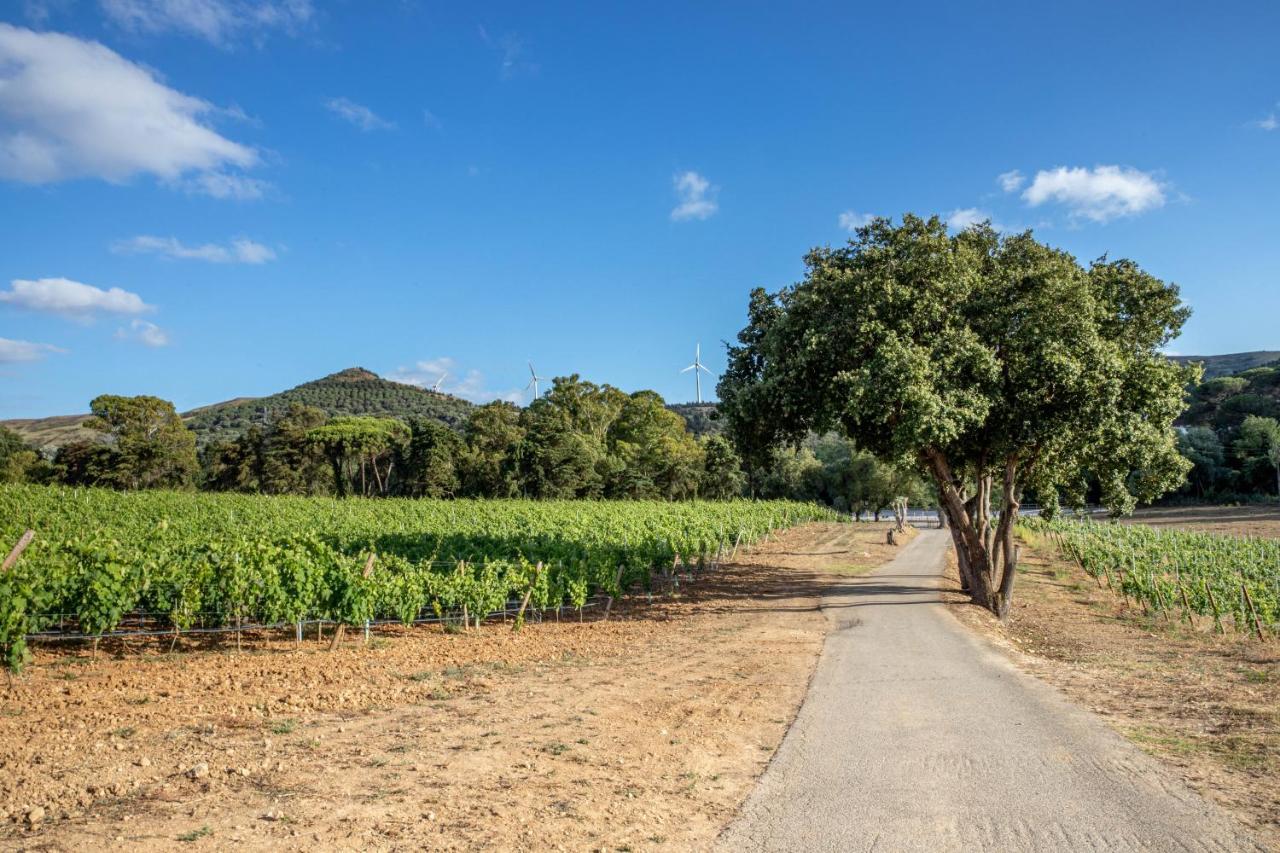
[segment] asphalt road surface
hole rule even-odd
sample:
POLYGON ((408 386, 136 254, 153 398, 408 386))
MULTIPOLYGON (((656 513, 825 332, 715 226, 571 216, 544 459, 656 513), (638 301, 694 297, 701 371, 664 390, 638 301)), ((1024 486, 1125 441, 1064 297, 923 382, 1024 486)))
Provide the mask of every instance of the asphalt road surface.
POLYGON ((895 560, 868 576, 843 582, 824 599, 824 610, 832 625, 803 707, 770 766, 735 821, 718 840, 724 850, 955 851, 1237 851, 1262 849, 1235 820, 1196 794, 1088 712, 1076 706, 1051 687, 1019 671, 999 652, 954 619, 940 602, 936 584, 950 536, 943 530, 922 531, 895 560))

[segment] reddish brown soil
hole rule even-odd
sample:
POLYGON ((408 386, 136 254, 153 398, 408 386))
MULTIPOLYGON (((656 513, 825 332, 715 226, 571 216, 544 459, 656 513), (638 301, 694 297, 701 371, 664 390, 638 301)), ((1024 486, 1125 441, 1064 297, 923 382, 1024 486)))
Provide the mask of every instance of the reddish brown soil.
MULTIPOLYGON (((1063 690, 1071 699, 1103 716, 1113 727, 1169 766, 1196 790, 1234 813, 1280 851, 1280 641, 1261 642, 1242 635, 1211 635, 1207 625, 1194 627, 1144 616, 1140 608, 1130 609, 1076 566, 1058 558, 1047 544, 1026 543, 1012 611, 1006 625, 954 595, 953 613, 1002 645, 1022 668, 1063 690)), ((953 590, 957 582, 953 559, 950 579, 953 590)), ((1184 509, 1179 526, 1190 523, 1184 509)))
POLYGON ((328 849, 696 848, 706 846, 730 819, 778 745, 803 696, 826 629, 816 601, 834 573, 866 569, 896 551, 881 544, 886 525, 814 525, 782 534, 730 565, 686 584, 679 597, 625 601, 610 621, 529 624, 518 635, 499 623, 465 635, 424 628, 379 632, 367 648, 356 637, 334 653, 310 638, 295 652, 291 638, 249 638, 242 653, 218 646, 165 655, 167 643, 106 650, 92 663, 86 650, 40 652, 34 665, 0 696, 0 847, 30 849, 192 849, 308 847, 328 849))

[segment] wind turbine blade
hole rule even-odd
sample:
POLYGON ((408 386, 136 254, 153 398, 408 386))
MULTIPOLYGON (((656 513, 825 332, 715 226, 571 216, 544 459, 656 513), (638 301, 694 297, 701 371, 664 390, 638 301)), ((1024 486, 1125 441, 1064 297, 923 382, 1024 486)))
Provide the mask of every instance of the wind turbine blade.
POLYGON ((698 365, 699 369, 709 374, 712 374, 712 371, 711 371, 703 365, 699 364, 701 365, 698 365))
POLYGON ((684 373, 694 369, 699 366, 695 364, 682 369, 680 372, 684 373))

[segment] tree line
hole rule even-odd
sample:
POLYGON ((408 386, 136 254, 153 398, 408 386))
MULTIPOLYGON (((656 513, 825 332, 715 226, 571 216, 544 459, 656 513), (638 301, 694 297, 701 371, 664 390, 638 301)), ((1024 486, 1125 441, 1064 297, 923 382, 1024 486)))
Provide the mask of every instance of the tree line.
POLYGON ((1189 407, 1180 419, 1179 450, 1193 466, 1179 494, 1198 500, 1224 501, 1248 501, 1280 495, 1280 361, 1230 375, 1207 380, 1191 389, 1189 407))
POLYGON ((100 440, 68 443, 46 460, 10 431, 0 432, 0 477, 7 481, 53 482, 127 490, 163 488, 297 495, 514 498, 726 499, 744 496, 815 501, 846 511, 877 516, 897 499, 928 500, 923 481, 902 467, 889 466, 837 435, 809 436, 795 446, 771 448, 748 466, 725 435, 695 436, 655 391, 628 393, 573 376, 557 378, 549 391, 526 408, 499 401, 473 408, 457 430, 428 417, 331 416, 321 409, 296 402, 265 422, 252 424, 236 438, 216 440, 198 449, 196 437, 169 402, 155 397, 98 396, 84 427, 100 432, 100 440))

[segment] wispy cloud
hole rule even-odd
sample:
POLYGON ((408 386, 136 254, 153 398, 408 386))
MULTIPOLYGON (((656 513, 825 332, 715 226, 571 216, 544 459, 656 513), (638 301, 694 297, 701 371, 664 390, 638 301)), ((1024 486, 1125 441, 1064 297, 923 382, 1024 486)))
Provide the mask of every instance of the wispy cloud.
POLYGON ((52 353, 66 353, 64 349, 48 344, 29 342, 30 341, 0 338, 0 363, 12 363, 37 361, 52 353))
POLYGON ((220 47, 229 48, 242 39, 249 39, 260 44, 272 31, 294 36, 314 21, 315 13, 312 0, 99 0, 99 4, 108 21, 128 31, 153 34, 173 32, 202 39, 220 47))
POLYGON ((1083 218, 1102 223, 1118 217, 1131 216, 1162 206, 1166 200, 1166 186, 1152 173, 1115 165, 1102 165, 1091 169, 1082 167, 1062 167, 1039 171, 1021 196, 1032 208, 1052 201, 1064 205, 1073 218, 1083 218))
POLYGON ((36 32, 0 22, 0 177, 33 185, 91 176, 118 183, 140 174, 149 174, 175 186, 191 180, 195 189, 220 197, 231 194, 229 187, 235 182, 251 181, 232 172, 259 164, 257 151, 220 135, 203 118, 218 111, 211 104, 163 85, 150 70, 129 61, 99 43, 51 32, 36 32))
POLYGON ((175 238, 146 235, 141 235, 112 243, 111 250, 118 254, 157 254, 169 258, 199 260, 215 263, 230 263, 261 264, 276 259, 276 253, 270 247, 246 238, 235 238, 226 245, 209 243, 196 246, 187 246, 175 238))
POLYGON ((1011 193, 1016 191, 1024 185, 1025 181, 1025 177, 1017 168, 997 175, 997 181, 1001 188, 1006 193, 1011 193))
POLYGON ((509 32, 493 38, 484 26, 480 25, 478 29, 481 40, 489 48, 500 55, 500 74, 503 79, 509 79, 521 74, 536 74, 539 70, 538 64, 528 60, 526 44, 518 34, 509 32))
POLYGON ((1005 232, 1011 229, 996 221, 990 212, 979 208, 972 207, 955 209, 946 215, 947 227, 957 231, 961 231, 987 221, 996 232, 1005 232))
POLYGON ((677 206, 670 212, 670 218, 678 222, 692 219, 704 220, 715 214, 718 210, 717 196, 719 188, 710 184, 708 180, 695 171, 687 171, 673 176, 673 183, 678 202, 677 206))
POLYGON ((88 320, 101 313, 135 315, 154 311, 154 306, 146 304, 139 295, 116 287, 103 289, 64 278, 46 278, 35 280, 12 280, 9 291, 0 291, 0 302, 35 312, 49 313, 77 320, 88 320))
POLYGON ((452 357, 439 357, 416 362, 411 366, 402 366, 385 376, 390 380, 429 389, 437 389, 442 393, 449 394, 478 404, 498 400, 510 402, 521 402, 524 393, 519 389, 495 390, 488 388, 484 375, 478 370, 461 368, 452 357))
POLYGON ((1273 131, 1280 127, 1280 119, 1275 112, 1269 114, 1265 117, 1252 123, 1254 127, 1267 131, 1273 131))
POLYGON ((866 213, 859 213, 852 210, 848 210, 839 214, 838 221, 839 227, 851 233, 855 232, 860 228, 864 227, 869 224, 876 218, 874 214, 866 213))
POLYGON ((326 100, 325 105, 331 112, 366 132, 378 130, 388 130, 393 129, 397 126, 392 122, 382 118, 369 108, 344 97, 337 97, 326 100))
POLYGON ((168 346, 171 342, 168 333, 153 323, 139 319, 134 319, 128 328, 119 328, 114 336, 119 340, 134 341, 148 347, 156 348, 168 346))

